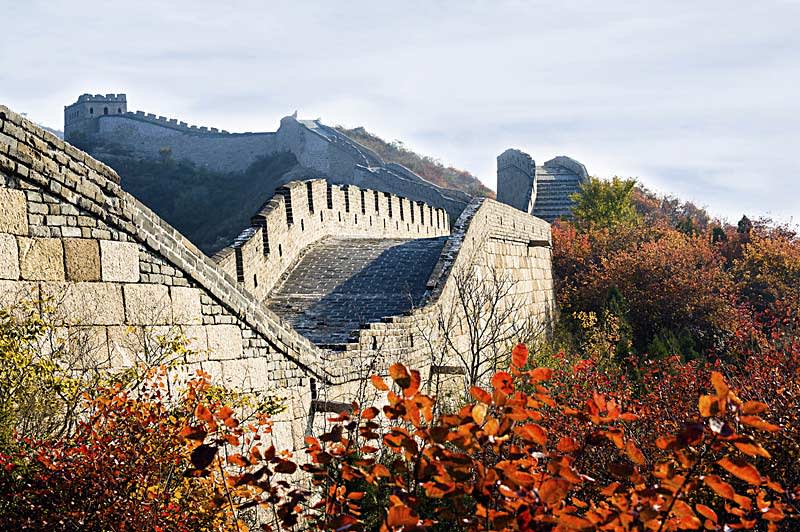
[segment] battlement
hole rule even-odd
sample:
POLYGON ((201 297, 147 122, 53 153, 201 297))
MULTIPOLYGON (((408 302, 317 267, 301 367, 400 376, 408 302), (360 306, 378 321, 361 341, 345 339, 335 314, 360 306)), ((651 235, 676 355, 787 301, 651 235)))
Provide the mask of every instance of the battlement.
POLYGON ((399 239, 422 239, 449 235, 449 220, 445 210, 393 194, 346 185, 333 185, 322 179, 305 181, 293 181, 279 188, 274 195, 251 219, 251 226, 245 229, 233 243, 216 254, 213 258, 220 266, 260 300, 265 298, 287 268, 293 265, 306 247, 328 236, 364 238, 399 239))
POLYGON ((104 95, 100 94, 93 95, 88 93, 86 93, 79 96, 76 103, 101 102, 107 101, 114 102, 126 102, 126 93, 114 94, 112 93, 104 95))
POLYGON ((213 127, 191 125, 186 122, 177 119, 140 111, 128 112, 122 115, 110 115, 109 118, 119 118, 130 119, 148 123, 178 131, 191 134, 216 135, 254 135, 275 134, 273 133, 254 132, 233 133, 213 127))

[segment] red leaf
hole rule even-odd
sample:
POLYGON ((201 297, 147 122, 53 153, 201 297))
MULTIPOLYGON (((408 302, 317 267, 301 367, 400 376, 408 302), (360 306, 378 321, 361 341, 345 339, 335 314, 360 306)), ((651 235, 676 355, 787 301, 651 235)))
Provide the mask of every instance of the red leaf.
POLYGON ((736 477, 749 483, 755 485, 760 485, 763 479, 757 469, 746 461, 741 459, 724 457, 716 463, 736 477))
POLYGON ((526 365, 529 354, 528 349, 525 344, 519 343, 513 348, 512 353, 512 366, 518 369, 521 369, 526 365))
POLYGON ((506 372, 502 371, 497 373, 492 377, 491 382, 492 386, 497 390, 501 391, 507 395, 513 393, 513 380, 511 375, 506 372))
POLYGON ((380 376, 374 374, 371 378, 371 382, 375 388, 381 391, 388 391, 389 388, 380 376))
POLYGON ((486 391, 481 388, 474 386, 470 387, 470 393, 473 398, 479 401, 488 405, 492 403, 492 398, 490 394, 486 391))
POLYGON ((389 508, 387 518, 387 525, 390 527, 401 527, 418 525, 419 519, 412 509, 402 504, 394 505, 389 508))
POLYGON ((402 389, 404 390, 411 385, 411 377, 408 371, 405 366, 399 363, 396 363, 391 365, 389 369, 389 373, 394 382, 402 389))
POLYGON ((547 433, 545 429, 538 425, 532 423, 524 425, 515 428, 514 431, 518 436, 527 441, 531 441, 543 446, 547 443, 547 433))

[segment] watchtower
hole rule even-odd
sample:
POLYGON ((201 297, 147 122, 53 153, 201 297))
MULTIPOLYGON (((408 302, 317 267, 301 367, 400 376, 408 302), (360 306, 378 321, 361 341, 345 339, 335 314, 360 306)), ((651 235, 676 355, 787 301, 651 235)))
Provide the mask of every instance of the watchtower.
POLYGON ((497 157, 497 200, 528 213, 532 212, 537 190, 535 161, 528 154, 516 149, 508 149, 497 157))
POLYGON ((127 112, 126 94, 114 94, 98 95, 82 94, 76 102, 64 107, 64 136, 65 140, 72 143, 79 142, 97 132, 97 121, 99 117, 110 115, 121 115, 127 112))

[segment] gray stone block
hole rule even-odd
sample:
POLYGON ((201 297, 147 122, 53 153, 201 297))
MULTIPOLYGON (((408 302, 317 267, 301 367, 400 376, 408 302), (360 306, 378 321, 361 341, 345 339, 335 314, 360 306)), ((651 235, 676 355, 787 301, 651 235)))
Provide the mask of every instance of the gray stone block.
POLYGON ((125 303, 125 314, 126 322, 133 325, 157 325, 168 324, 172 322, 172 306, 167 286, 144 284, 140 285, 126 284, 123 287, 125 303))
POLYGON ((20 276, 19 257, 17 241, 13 235, 5 234, 0 233, 0 279, 8 279, 17 280, 20 276))
POLYGON ((103 281, 128 282, 139 282, 139 248, 138 244, 127 242, 120 242, 108 240, 100 240, 100 249, 102 277, 103 281))
POLYGON ((24 236, 28 236, 27 202, 23 191, 5 188, 0 188, 0 233, 7 233, 24 236))
POLYGON ((19 251, 21 275, 23 279, 32 280, 64 280, 65 276, 62 241, 57 238, 35 238, 17 237, 19 251))

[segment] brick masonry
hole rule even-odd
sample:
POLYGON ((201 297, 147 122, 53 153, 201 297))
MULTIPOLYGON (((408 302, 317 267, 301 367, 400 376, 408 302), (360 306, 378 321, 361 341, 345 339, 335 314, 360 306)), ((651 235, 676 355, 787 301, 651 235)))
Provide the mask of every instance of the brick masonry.
POLYGON ((59 327, 81 333, 112 366, 124 366, 141 357, 143 346, 157 335, 184 333, 195 350, 185 356, 184 371, 201 368, 228 385, 247 390, 267 391, 284 398, 288 409, 277 417, 274 435, 279 446, 301 448, 304 435, 315 427, 311 400, 350 401, 365 390, 364 379, 397 359, 425 370, 431 364, 419 333, 453 292, 453 272, 460 268, 493 265, 510 270, 519 281, 514 295, 529 313, 545 324, 552 318, 553 302, 548 223, 491 200, 475 200, 465 208, 452 230, 444 210, 396 195, 351 187, 327 186, 323 180, 288 184, 259 211, 234 245, 211 259, 122 188, 113 170, 0 105, 0 304, 9 305, 22 299, 50 298, 56 303, 59 327), (305 287, 298 279, 303 270, 320 266, 304 258, 320 253, 320 260, 336 266, 336 259, 325 256, 349 245, 353 252, 340 261, 336 276, 317 271, 314 278, 327 282, 316 294, 336 294, 324 313, 335 313, 348 338, 337 336, 335 348, 325 347, 331 338, 316 338, 318 346, 292 326, 314 335, 274 301, 318 290, 316 286, 305 287), (401 305, 386 295, 405 286, 413 298, 401 305), (372 301, 354 315, 344 301, 372 301), (363 273, 365 282, 348 288, 347 282, 363 273))

